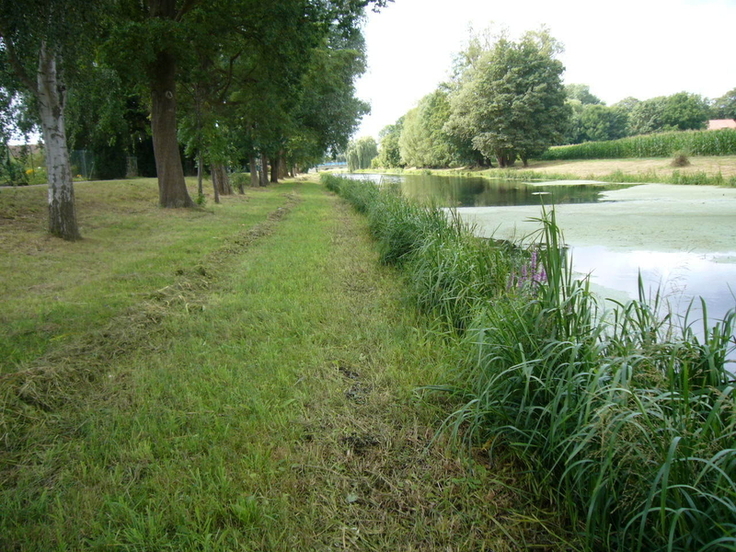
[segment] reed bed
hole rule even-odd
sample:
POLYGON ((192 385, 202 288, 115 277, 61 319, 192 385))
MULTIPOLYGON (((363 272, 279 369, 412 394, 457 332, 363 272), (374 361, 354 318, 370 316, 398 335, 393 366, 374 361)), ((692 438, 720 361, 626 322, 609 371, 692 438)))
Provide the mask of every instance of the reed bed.
POLYGON ((452 384, 432 389, 453 393, 461 405, 443 424, 444 429, 472 444, 486 443, 490 451, 511 449, 538 475, 540 488, 550 490, 575 527, 581 527, 590 550, 736 550, 736 384, 727 359, 734 349, 735 312, 730 312, 723 321, 708 321, 706 304, 700 321, 661 315, 664 300, 658 295, 646 298, 641 283, 639 299, 607 309, 590 290, 588 280, 574 278, 554 211, 541 213, 539 235, 530 249, 473 238, 472 230, 439 208, 419 206, 371 183, 328 177, 323 181, 367 214, 384 261, 402 267, 417 305, 452 330, 452 335, 466 343, 469 361, 459 369, 452 384))
POLYGON ((589 142, 574 145, 553 147, 546 151, 541 159, 548 160, 609 159, 634 158, 669 157, 678 152, 685 152, 689 155, 700 156, 736 155, 736 129, 722 129, 707 131, 678 131, 636 136, 609 141, 589 142))

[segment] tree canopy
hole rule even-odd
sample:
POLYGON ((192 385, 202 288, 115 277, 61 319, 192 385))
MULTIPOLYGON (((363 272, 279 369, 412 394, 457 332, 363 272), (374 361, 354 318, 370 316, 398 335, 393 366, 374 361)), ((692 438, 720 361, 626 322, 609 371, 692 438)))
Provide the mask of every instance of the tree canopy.
POLYGON ((49 164, 50 203, 59 213, 50 217, 52 233, 71 239, 78 237, 67 143, 96 151, 113 177, 124 174, 126 157, 151 136, 159 185, 159 203, 165 207, 193 206, 184 181, 180 141, 202 163, 235 165, 258 158, 263 172, 271 165, 272 180, 288 164, 305 166, 316 163, 328 151, 343 150, 369 106, 355 97, 354 79, 365 70, 364 44, 360 28, 365 8, 377 10, 393 0, 95 0, 83 3, 69 0, 0 0, 0 121, 6 141, 12 130, 30 119, 43 129, 49 164), (148 118, 151 128, 146 132, 140 124, 148 118), (69 228, 57 229, 62 219, 69 228))
POLYGON ((526 164, 528 158, 542 153, 547 147, 561 141, 570 112, 561 78, 564 67, 556 58, 562 47, 545 31, 527 32, 517 43, 502 34, 489 49, 479 54, 476 62, 468 64, 460 76, 459 86, 451 99, 452 112, 446 127, 449 133, 461 139, 469 139, 475 149, 488 159, 495 157, 501 167, 511 166, 518 157, 526 164))

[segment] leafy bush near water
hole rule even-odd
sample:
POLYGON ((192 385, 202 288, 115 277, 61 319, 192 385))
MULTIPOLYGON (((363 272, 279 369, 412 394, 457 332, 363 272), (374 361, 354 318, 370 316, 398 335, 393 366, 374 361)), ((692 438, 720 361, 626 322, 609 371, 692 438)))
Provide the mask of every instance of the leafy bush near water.
POLYGON ((643 296, 606 314, 588 288, 588 281, 573 279, 553 213, 542 217, 539 242, 529 254, 473 238, 468 228, 439 209, 418 206, 372 184, 329 177, 325 183, 366 212, 384 259, 404 269, 418 305, 457 329, 463 329, 471 360, 461 371, 457 386, 442 388, 464 399, 464 405, 447 420, 446 427, 474 442, 495 442, 511 448, 555 491, 575 523, 584 526, 590 549, 661 550, 736 550, 736 393, 732 374, 727 371, 727 353, 732 348, 735 314, 712 326, 703 320, 703 337, 697 337, 685 320, 680 328, 658 316, 660 297, 648 303, 643 296), (542 269, 532 265, 537 255, 542 269))
POLYGON ((589 142, 575 145, 552 147, 541 158, 545 160, 569 160, 592 159, 669 157, 680 151, 687 151, 690 155, 701 156, 711 156, 736 155, 736 129, 722 129, 707 131, 679 131, 636 136, 609 141, 589 142))

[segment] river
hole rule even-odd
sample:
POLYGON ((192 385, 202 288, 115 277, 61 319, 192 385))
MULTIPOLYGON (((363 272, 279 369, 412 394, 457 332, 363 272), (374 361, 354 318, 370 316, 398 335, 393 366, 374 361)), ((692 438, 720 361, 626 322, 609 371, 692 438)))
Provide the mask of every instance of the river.
POLYGON ((353 175, 400 188, 404 195, 443 207, 456 209, 462 219, 472 225, 479 236, 525 242, 539 228, 542 205, 553 206, 570 252, 574 270, 581 275, 589 275, 593 289, 602 297, 623 301, 637 297, 639 272, 649 295, 661 292, 675 312, 682 316, 693 302, 688 320, 700 328, 702 318, 699 297, 706 299, 708 320, 722 319, 728 311, 736 307, 736 189, 707 186, 667 185, 660 184, 612 185, 589 181, 526 182, 504 181, 481 178, 422 175, 391 176, 383 175, 353 175))

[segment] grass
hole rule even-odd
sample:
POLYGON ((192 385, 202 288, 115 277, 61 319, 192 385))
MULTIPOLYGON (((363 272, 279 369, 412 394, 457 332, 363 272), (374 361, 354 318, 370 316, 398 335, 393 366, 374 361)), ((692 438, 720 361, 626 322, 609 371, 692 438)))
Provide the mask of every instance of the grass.
POLYGON ((324 177, 329 186, 361 206, 374 230, 385 259, 393 259, 390 251, 398 252, 407 280, 435 290, 429 301, 417 293, 415 304, 429 314, 452 312, 438 318, 467 352, 467 361, 458 363, 454 384, 432 387, 452 394, 466 403, 445 421, 448 433, 471 444, 485 443, 488 450, 511 450, 539 479, 539 487, 549 491, 570 517, 573 528, 582 523, 587 549, 658 550, 736 550, 736 397, 733 374, 728 371, 728 355, 734 353, 735 310, 722 321, 711 322, 703 315, 703 337, 698 337, 687 318, 681 327, 674 324, 672 317, 659 318, 660 297, 646 300, 640 280, 640 298, 607 312, 589 289, 588 279, 574 279, 554 212, 541 214, 539 240, 528 255, 487 242, 475 242, 498 250, 493 262, 498 272, 494 279, 507 285, 484 287, 488 272, 473 270, 478 260, 458 237, 468 233, 437 209, 410 204, 387 189, 378 192, 373 183, 324 177), (463 316, 466 300, 459 301, 459 291, 470 295, 472 319, 463 316), (384 217, 390 217, 392 232, 383 232, 384 217), (428 245, 436 243, 447 245, 444 250, 428 245))
POLYGON ((510 455, 485 455, 481 449, 455 449, 434 430, 452 404, 447 397, 424 401, 415 388, 438 382, 465 354, 429 330, 404 302, 405 290, 392 267, 381 265, 365 222, 316 182, 291 182, 224 198, 222 204, 202 210, 169 211, 156 208, 155 181, 140 180, 77 185, 83 241, 70 244, 45 236, 43 189, 0 190, 0 211, 4 235, 1 271, 2 350, 10 351, 0 376, 0 550, 464 550, 575 549, 570 525, 510 455))
MULTIPOLYGON (((731 186, 736 185, 736 156, 689 156, 690 166, 682 168, 672 168, 671 163, 672 157, 662 158, 575 160, 541 161, 532 159, 528 168, 518 167, 507 169, 473 169, 461 168, 428 171, 433 174, 442 175, 480 176, 501 179, 538 181, 583 179, 617 183, 637 183, 646 182, 680 184, 731 186)), ((393 174, 410 174, 415 171, 397 169, 383 170, 379 169, 364 172, 383 172, 393 174)))

